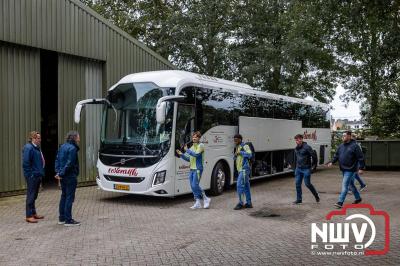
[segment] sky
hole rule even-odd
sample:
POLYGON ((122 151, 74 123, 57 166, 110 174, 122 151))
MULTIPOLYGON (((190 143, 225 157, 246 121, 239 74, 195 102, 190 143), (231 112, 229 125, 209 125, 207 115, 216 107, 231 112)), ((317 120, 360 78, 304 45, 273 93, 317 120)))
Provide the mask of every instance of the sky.
POLYGON ((353 102, 349 102, 347 109, 345 106, 345 103, 340 100, 339 96, 345 93, 345 89, 341 86, 336 87, 336 93, 334 97, 334 100, 330 103, 334 110, 331 110, 331 114, 334 119, 342 118, 341 119, 357 120, 361 118, 360 111, 360 103, 353 102))

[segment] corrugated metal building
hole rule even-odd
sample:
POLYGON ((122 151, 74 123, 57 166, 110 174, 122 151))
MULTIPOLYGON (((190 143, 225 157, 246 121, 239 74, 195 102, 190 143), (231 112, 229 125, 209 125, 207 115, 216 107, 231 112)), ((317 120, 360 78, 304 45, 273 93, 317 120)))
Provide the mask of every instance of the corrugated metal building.
POLYGON ((26 143, 28 131, 39 130, 42 135, 42 149, 46 159, 46 178, 50 180, 53 173, 53 162, 58 145, 63 143, 66 132, 72 129, 80 131, 81 136, 81 145, 80 157, 81 169, 80 182, 93 181, 95 177, 95 166, 99 141, 100 109, 88 108, 79 126, 73 123, 73 111, 78 100, 93 97, 103 97, 108 88, 126 74, 138 72, 174 68, 169 62, 109 22, 77 0, 0 0, 0 122, 3 136, 0 140, 0 195, 10 192, 20 191, 26 188, 21 166, 22 147, 26 143))

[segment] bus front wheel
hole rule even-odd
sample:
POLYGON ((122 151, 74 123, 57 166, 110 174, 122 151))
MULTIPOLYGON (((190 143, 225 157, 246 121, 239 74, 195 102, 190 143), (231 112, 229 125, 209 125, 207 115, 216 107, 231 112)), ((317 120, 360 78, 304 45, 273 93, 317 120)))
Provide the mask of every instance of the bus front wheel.
POLYGON ((224 189, 228 174, 225 167, 223 162, 218 162, 215 166, 212 172, 211 184, 211 188, 210 191, 212 195, 221 195, 224 189))

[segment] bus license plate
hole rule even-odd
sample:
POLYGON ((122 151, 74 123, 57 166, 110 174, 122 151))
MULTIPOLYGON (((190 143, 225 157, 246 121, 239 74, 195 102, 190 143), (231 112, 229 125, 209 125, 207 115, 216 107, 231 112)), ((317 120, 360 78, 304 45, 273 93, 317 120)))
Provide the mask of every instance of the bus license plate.
POLYGON ((130 189, 129 185, 115 184, 114 185, 114 189, 117 190, 129 191, 130 189))

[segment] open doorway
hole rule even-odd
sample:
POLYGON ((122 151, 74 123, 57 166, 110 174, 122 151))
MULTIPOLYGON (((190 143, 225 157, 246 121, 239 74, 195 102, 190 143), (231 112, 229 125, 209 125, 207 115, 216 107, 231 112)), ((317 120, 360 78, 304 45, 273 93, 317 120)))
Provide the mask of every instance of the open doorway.
POLYGON ((56 154, 58 147, 58 54, 55 52, 45 50, 41 50, 40 55, 40 78, 41 88, 40 92, 41 104, 41 128, 42 140, 41 147, 46 161, 45 173, 46 175, 43 180, 43 185, 56 185, 57 183, 54 177, 55 173, 54 169, 54 165, 56 154))

